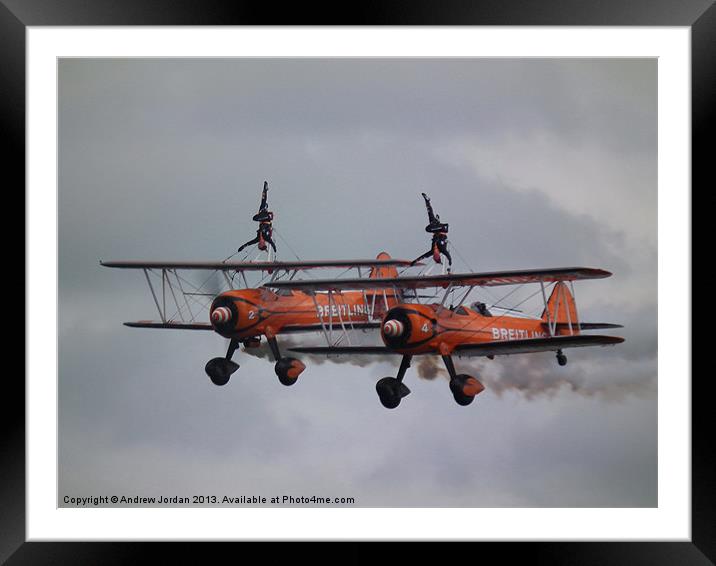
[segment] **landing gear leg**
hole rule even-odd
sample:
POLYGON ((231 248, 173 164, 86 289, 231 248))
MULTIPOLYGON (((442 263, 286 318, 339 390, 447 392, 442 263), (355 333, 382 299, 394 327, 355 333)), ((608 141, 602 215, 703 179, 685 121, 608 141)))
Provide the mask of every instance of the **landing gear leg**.
POLYGON ((282 357, 275 336, 266 337, 271 349, 273 356, 276 361, 275 368, 275 372, 281 384, 288 386, 292 385, 297 381, 298 377, 305 369, 305 365, 298 359, 291 357, 282 357))
POLYGON ((239 364, 232 361, 233 355, 239 345, 239 341, 235 339, 231 339, 225 358, 218 357, 212 359, 205 365, 205 371, 215 385, 225 385, 229 380, 231 375, 239 368, 239 364))
POLYGON ((402 383, 404 377, 407 370, 410 366, 412 355, 404 355, 402 359, 401 364, 396 377, 386 377, 378 381, 376 385, 376 390, 382 405, 387 408, 392 409, 397 407, 400 403, 401 399, 409 394, 410 390, 406 385, 402 383))
POLYGON ((561 349, 557 351, 556 357, 559 365, 564 367, 567 363, 567 359, 566 355, 563 354, 561 349))
POLYGON ((475 396, 481 392, 484 388, 483 384, 474 377, 464 374, 456 374, 454 364, 450 355, 443 355, 442 358, 450 377, 450 389, 456 402, 462 406, 466 406, 473 402, 475 396))

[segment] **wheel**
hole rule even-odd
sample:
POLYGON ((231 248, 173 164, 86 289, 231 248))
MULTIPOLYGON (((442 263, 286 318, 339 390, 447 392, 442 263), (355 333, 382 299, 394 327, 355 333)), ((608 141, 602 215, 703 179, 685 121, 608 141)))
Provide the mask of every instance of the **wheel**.
POLYGON ((216 357, 210 360, 205 367, 205 371, 215 385, 221 386, 226 384, 229 380, 231 375, 239 368, 239 364, 225 358, 216 357))
POLYGON ((397 379, 390 377, 385 377, 377 382, 376 389, 381 403, 385 408, 392 409, 396 408, 400 404, 401 398, 398 392, 398 388, 396 387, 397 379))
POLYGON ((557 356, 557 360, 559 365, 561 366, 565 366, 567 363, 567 358, 564 354, 560 353, 558 353, 557 356))
POLYGON ((460 374, 455 376, 455 378, 450 381, 450 389, 457 404, 465 406, 471 404, 477 394, 478 394, 485 388, 480 381, 473 377, 465 374, 460 374))
POLYGON ((277 361, 275 365, 275 372, 279 379, 280 383, 286 386, 291 386, 297 381, 298 377, 305 369, 305 365, 298 359, 290 357, 284 357, 277 361))
POLYGON ((376 384, 376 389, 381 403, 385 408, 392 409, 396 408, 400 403, 402 398, 408 395, 410 392, 409 388, 396 378, 391 377, 387 377, 380 380, 376 384))

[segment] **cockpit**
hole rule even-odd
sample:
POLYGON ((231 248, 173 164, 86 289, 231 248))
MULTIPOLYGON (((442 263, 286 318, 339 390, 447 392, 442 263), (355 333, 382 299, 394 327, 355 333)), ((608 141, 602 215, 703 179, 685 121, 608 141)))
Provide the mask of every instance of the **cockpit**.
POLYGON ((487 307, 485 303, 481 302, 475 302, 471 304, 471 309, 483 316, 489 317, 493 316, 487 307))

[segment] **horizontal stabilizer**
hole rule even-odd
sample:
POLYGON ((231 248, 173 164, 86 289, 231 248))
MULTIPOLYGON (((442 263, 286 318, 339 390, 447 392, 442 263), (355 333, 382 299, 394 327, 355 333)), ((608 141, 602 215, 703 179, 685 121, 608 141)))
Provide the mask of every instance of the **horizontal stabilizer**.
POLYGON ((572 335, 568 336, 556 336, 552 337, 517 340, 496 341, 477 344, 466 344, 456 347, 454 353, 460 357, 468 357, 502 355, 507 355, 548 351, 578 347, 614 345, 623 342, 624 338, 612 336, 598 335, 572 335))
MULTIPOLYGON (((610 329, 623 328, 623 325, 610 323, 587 323, 583 322, 578 324, 572 324, 572 328, 582 330, 610 329)), ((556 327, 558 331, 559 330, 564 329, 569 329, 569 323, 557 323, 556 327)))
POLYGON ((167 322, 143 320, 144 321, 128 322, 123 323, 126 326, 136 328, 154 328, 169 329, 192 330, 213 330, 211 323, 191 322, 177 322, 175 321, 167 322))

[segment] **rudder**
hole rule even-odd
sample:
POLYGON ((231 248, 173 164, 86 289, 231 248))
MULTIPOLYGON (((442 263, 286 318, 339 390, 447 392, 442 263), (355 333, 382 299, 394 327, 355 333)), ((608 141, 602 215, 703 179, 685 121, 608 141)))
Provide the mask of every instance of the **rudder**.
MULTIPOLYGON (((371 268, 369 278, 373 279, 380 278, 393 278, 398 277, 398 272, 395 266, 377 266, 371 268)), ((381 252, 376 256, 376 260, 388 260, 392 259, 390 255, 386 252, 381 252)))
MULTIPOLYGON (((553 325, 558 324, 573 325, 573 333, 578 333, 579 331, 577 310, 575 301, 568 287, 563 281, 559 281, 555 285, 547 303, 547 308, 544 309, 541 317, 544 323, 548 323, 553 325)), ((563 332, 570 333, 568 328, 563 332)))
MULTIPOLYGON (((380 296, 384 297, 385 305, 380 305, 380 301, 376 303, 374 299, 373 303, 379 312, 385 307, 386 311, 402 301, 402 291, 391 289, 366 289, 366 296, 380 296)), ((369 279, 390 278, 395 278, 399 276, 396 266, 376 266, 371 268, 369 275, 369 279)), ((376 257, 377 260, 389 260, 393 258, 386 252, 380 252, 376 257)))

